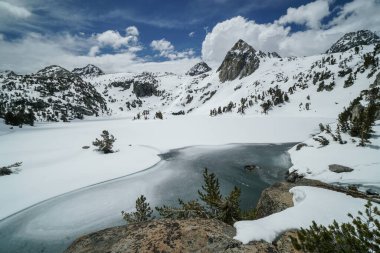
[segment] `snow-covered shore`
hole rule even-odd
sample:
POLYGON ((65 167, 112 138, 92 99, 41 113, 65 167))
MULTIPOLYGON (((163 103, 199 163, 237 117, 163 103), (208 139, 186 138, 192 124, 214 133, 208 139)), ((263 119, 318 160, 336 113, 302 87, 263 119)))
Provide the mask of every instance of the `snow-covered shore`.
POLYGON ((0 177, 0 212, 0 220, 14 213, 46 199, 83 187, 134 173, 150 167, 159 161, 158 154, 171 149, 196 145, 219 145, 231 143, 279 143, 303 141, 309 137, 311 133, 317 132, 319 122, 327 123, 333 120, 328 118, 282 117, 224 117, 212 118, 206 116, 182 117, 161 120, 133 121, 125 119, 81 121, 66 123, 39 124, 35 127, 16 128, 12 130, 7 126, 0 124, 0 147, 1 167, 16 162, 23 162, 20 173, 0 177), (95 151, 91 143, 105 128, 116 137, 115 148, 118 152, 105 155, 95 151), (90 145, 90 149, 81 149, 86 145, 90 145))
MULTIPOLYGON (((297 170, 297 173, 303 175, 309 179, 313 179, 328 183, 363 185, 367 187, 380 187, 380 175, 379 171, 380 167, 380 121, 376 121, 376 125, 373 128, 374 132, 371 139, 371 143, 364 147, 357 146, 359 142, 359 138, 353 138, 347 134, 342 134, 342 139, 348 142, 345 144, 340 144, 332 139, 331 135, 325 132, 318 134, 329 140, 329 145, 322 147, 318 142, 311 138, 303 142, 308 145, 298 150, 296 146, 289 151, 293 165, 289 171, 297 170), (336 173, 329 170, 330 164, 337 164, 350 167, 354 171, 341 173, 336 173)), ((293 195, 293 200, 294 206, 278 213, 273 214, 264 218, 252 221, 241 221, 234 224, 237 229, 237 234, 235 238, 245 243, 254 240, 264 240, 271 243, 275 238, 288 230, 293 229, 307 228, 311 225, 313 220, 318 224, 327 225, 331 224, 334 219, 340 222, 347 222, 351 220, 347 215, 349 213, 356 215, 358 211, 363 211, 366 200, 352 197, 344 194, 329 190, 312 187, 299 186, 291 189, 290 191, 293 195)), ((336 126, 331 124, 332 133, 334 133, 336 126)))

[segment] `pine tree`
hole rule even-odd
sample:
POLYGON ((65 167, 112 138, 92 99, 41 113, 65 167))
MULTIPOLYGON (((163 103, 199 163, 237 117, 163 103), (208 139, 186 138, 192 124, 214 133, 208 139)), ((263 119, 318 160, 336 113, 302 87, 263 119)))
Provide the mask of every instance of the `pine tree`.
POLYGON ((135 204, 136 211, 131 213, 127 213, 123 211, 122 212, 123 219, 127 221, 129 223, 136 223, 148 221, 153 219, 152 215, 153 211, 150 207, 150 204, 146 202, 146 199, 144 195, 141 195, 136 201, 136 206, 135 204))
POLYGON ((239 205, 240 200, 241 190, 235 186, 234 188, 229 195, 224 199, 219 208, 220 208, 219 219, 226 223, 231 225, 237 221, 240 220, 240 209, 239 205))
POLYGON ((198 191, 198 196, 199 194, 201 200, 206 203, 210 210, 213 216, 216 217, 217 215, 218 210, 222 201, 222 196, 220 192, 219 180, 218 179, 214 173, 209 174, 207 169, 206 167, 203 173, 204 183, 202 187, 203 192, 199 190, 198 191))
POLYGON ((352 219, 352 223, 347 223, 339 224, 335 221, 330 225, 326 227, 321 225, 317 225, 314 221, 308 229, 301 228, 301 230, 297 233, 298 239, 292 238, 292 243, 295 248, 304 252, 310 252, 323 253, 327 252, 332 253, 339 253, 343 252, 350 253, 357 253, 380 252, 380 223, 378 219, 380 216, 380 212, 377 207, 373 207, 369 201, 365 206, 366 208, 365 213, 358 212, 358 216, 354 218, 351 214, 347 215, 352 219))
POLYGON ((102 140, 96 139, 93 143, 94 147, 95 146, 99 148, 97 150, 102 152, 105 154, 112 153, 114 152, 112 148, 113 148, 113 144, 116 140, 112 134, 111 136, 107 130, 103 130, 102 135, 101 133, 102 140))

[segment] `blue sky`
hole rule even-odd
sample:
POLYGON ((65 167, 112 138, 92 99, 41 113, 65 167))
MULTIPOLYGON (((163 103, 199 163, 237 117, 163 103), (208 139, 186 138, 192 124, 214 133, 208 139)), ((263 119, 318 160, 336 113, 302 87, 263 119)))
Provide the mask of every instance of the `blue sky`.
POLYGON ((264 0, 144 0, 134 1, 112 0, 0 0, 0 69, 14 67, 13 59, 21 50, 23 58, 42 59, 36 66, 51 63, 51 57, 69 66, 69 57, 72 62, 71 67, 76 62, 93 61, 103 63, 99 58, 106 55, 109 62, 112 54, 122 61, 120 54, 125 56, 125 62, 154 62, 192 58, 202 58, 218 62, 233 42, 241 38, 245 39, 257 49, 267 51, 277 51, 283 55, 308 55, 323 52, 329 44, 348 31, 362 29, 380 30, 379 18, 375 14, 380 5, 379 0, 264 0), (54 56, 53 51, 56 51, 67 58, 63 59, 54 56), (45 52, 46 57, 33 55, 33 52, 45 52), (319 41, 312 46, 309 41, 319 41), (72 60, 76 57, 81 57, 81 59, 72 60))
MULTIPOLYGON (((12 39, 17 38, 27 32, 36 32, 44 34, 50 34, 68 32, 73 34, 82 33, 89 35, 96 33, 101 33, 107 30, 116 30, 122 33, 128 26, 136 26, 139 30, 141 43, 148 44, 153 40, 164 38, 171 42, 179 50, 193 48, 197 55, 200 55, 201 45, 207 32, 219 22, 226 20, 239 15, 243 16, 258 23, 269 23, 284 15, 289 7, 298 7, 313 1, 297 0, 170 0, 142 0, 136 1, 114 0, 86 0, 36 1, 30 0, 36 4, 25 3, 31 7, 34 17, 28 25, 23 19, 16 25, 18 29, 7 28, 1 31, 7 38, 12 39), (188 36, 193 31, 193 37, 188 36)), ((347 2, 343 1, 334 1, 331 6, 332 9, 347 2)), ((144 49, 140 54, 148 54, 152 53, 149 47, 144 49)), ((303 26, 293 25, 294 30, 303 29, 303 26)))

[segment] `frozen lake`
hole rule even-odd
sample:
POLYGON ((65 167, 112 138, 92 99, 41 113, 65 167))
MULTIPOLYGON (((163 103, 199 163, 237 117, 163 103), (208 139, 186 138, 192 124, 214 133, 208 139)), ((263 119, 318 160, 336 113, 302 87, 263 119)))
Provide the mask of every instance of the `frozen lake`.
POLYGON ((178 198, 189 200, 197 198, 197 190, 201 188, 203 182, 202 173, 205 167, 216 174, 222 187, 222 195, 227 194, 235 185, 242 189, 241 202, 241 208, 246 209, 255 207, 262 190, 274 183, 282 180, 287 169, 292 165, 287 150, 294 146, 294 142, 285 144, 235 144, 219 146, 200 146, 177 149, 162 155, 162 161, 147 170, 117 179, 105 182, 84 188, 47 200, 0 221, 0 252, 63 252, 76 237, 108 227, 125 224, 121 215, 121 210, 132 211, 136 199, 139 195, 144 194, 152 207, 164 204, 176 204, 178 198), (256 164, 261 168, 251 172, 244 170, 244 165, 256 164))

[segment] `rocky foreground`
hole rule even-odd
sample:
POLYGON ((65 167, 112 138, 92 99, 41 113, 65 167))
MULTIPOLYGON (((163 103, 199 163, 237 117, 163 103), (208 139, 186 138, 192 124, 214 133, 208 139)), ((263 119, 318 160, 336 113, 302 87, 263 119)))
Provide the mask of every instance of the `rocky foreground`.
MULTIPOLYGON (((116 253, 119 252, 258 252, 285 253, 299 252, 294 249, 289 237, 297 234, 293 231, 288 231, 272 243, 262 242, 251 242, 245 245, 233 238, 236 232, 235 228, 220 221, 211 219, 200 219, 178 220, 161 219, 143 223, 105 229, 79 238, 64 252, 67 253, 108 252, 116 253)), ((296 186, 310 186, 319 187, 342 192, 355 197, 368 198, 365 194, 352 190, 347 190, 317 181, 316 180, 298 179, 294 183, 290 182, 283 182, 275 184, 263 191, 257 206, 257 218, 261 218, 284 210, 293 206, 292 195, 289 190, 296 186)))

